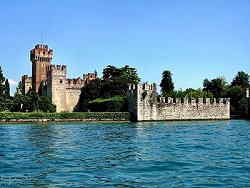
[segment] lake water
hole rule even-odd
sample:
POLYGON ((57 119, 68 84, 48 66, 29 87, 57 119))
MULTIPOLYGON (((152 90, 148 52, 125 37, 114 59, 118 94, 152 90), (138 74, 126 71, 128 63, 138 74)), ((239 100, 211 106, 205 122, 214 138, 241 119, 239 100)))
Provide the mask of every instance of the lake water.
POLYGON ((71 123, 49 124, 14 124, 0 125, 0 187, 126 187, 250 187, 250 121, 237 120, 229 121, 204 121, 170 122, 124 123, 71 123))

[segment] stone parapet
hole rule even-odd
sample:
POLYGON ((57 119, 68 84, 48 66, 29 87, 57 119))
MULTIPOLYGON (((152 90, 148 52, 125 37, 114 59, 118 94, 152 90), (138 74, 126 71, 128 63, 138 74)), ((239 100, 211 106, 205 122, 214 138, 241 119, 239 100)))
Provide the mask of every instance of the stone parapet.
POLYGON ((230 98, 222 98, 218 99, 210 98, 200 98, 196 99, 192 98, 173 98, 169 97, 167 98, 158 96, 157 91, 156 84, 146 84, 130 85, 128 93, 129 110, 134 118, 134 120, 139 121, 164 120, 195 120, 226 119, 230 119, 230 98))

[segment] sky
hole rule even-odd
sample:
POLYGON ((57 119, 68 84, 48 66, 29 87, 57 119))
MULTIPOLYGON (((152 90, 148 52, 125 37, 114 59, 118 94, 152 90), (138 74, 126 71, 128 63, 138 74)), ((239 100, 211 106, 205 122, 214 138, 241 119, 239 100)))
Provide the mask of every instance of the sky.
POLYGON ((176 89, 195 88, 200 88, 205 78, 211 79, 224 76, 229 83, 238 71, 250 72, 250 0, 208 0, 204 1, 194 0, 93 0, 45 0, 41 1, 31 0, 5 0, 0 2, 0 42, 0 63, 5 75, 10 81, 13 93, 17 83, 24 74, 31 74, 31 64, 29 60, 29 51, 38 43, 48 44, 50 48, 54 49, 54 54, 53 64, 67 64, 68 77, 72 78, 80 76, 84 73, 97 71, 100 77, 102 74, 102 70, 108 65, 120 66, 129 65, 136 68, 143 81, 160 83, 162 71, 171 70, 176 89))

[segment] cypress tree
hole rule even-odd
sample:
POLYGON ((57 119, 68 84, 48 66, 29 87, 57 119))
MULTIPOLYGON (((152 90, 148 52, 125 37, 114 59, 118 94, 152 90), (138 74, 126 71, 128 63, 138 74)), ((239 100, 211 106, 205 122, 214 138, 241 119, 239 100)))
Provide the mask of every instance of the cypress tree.
POLYGON ((163 72, 162 75, 162 79, 160 85, 162 94, 165 95, 169 95, 172 91, 173 93, 174 88, 174 84, 172 80, 172 73, 169 71, 167 70, 163 72))
POLYGON ((10 96, 10 87, 8 79, 6 79, 5 82, 5 92, 4 92, 6 97, 9 98, 10 96))
POLYGON ((0 96, 2 96, 4 94, 5 88, 4 84, 5 80, 5 78, 2 71, 1 66, 0 65, 0 96))

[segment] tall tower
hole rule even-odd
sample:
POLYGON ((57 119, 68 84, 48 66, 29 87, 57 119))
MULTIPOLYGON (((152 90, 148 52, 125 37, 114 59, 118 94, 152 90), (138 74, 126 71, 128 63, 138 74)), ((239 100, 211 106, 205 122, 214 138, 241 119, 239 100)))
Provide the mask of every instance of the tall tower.
POLYGON ((32 88, 35 89, 36 92, 38 92, 41 82, 47 80, 47 68, 51 63, 53 55, 53 50, 48 48, 48 45, 43 45, 39 44, 35 46, 35 48, 30 51, 30 59, 32 63, 32 88))

